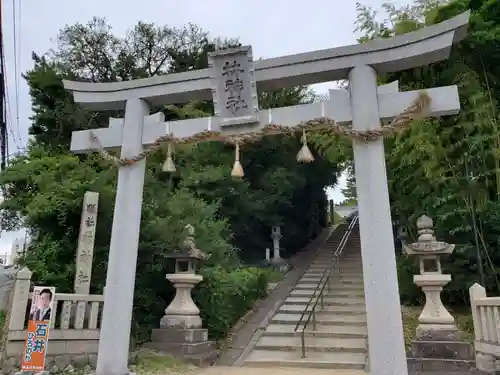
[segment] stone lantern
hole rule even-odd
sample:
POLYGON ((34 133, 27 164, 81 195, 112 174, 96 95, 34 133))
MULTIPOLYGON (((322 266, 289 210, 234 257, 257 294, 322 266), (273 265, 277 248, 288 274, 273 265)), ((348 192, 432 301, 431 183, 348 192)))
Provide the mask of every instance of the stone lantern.
POLYGON ((216 358, 217 354, 214 343, 208 340, 208 331, 202 328, 202 321, 200 317, 200 311, 192 299, 191 292, 196 285, 203 280, 202 276, 196 274, 196 267, 199 261, 209 258, 195 246, 194 229, 190 224, 185 226, 186 235, 179 250, 168 257, 175 260, 175 273, 165 275, 166 279, 170 281, 176 290, 176 295, 165 311, 165 315, 160 319, 160 329, 153 329, 151 337, 152 341, 145 346, 167 352, 171 354, 199 364, 210 363, 216 358))
POLYGON ((280 250, 280 240, 282 237, 281 230, 280 226, 273 226, 272 229, 271 233, 271 237, 273 241, 273 262, 277 263, 281 261, 280 250))
POLYGON ((408 355, 408 364, 418 370, 423 366, 429 366, 430 361, 441 370, 455 361, 459 363, 473 359, 473 349, 469 342, 462 341, 462 336, 456 325, 453 317, 443 305, 440 294, 444 286, 451 281, 451 275, 442 273, 440 257, 453 253, 455 245, 435 240, 433 226, 433 220, 425 215, 417 219, 417 225, 419 237, 417 242, 403 246, 404 252, 408 255, 417 255, 419 262, 420 274, 414 276, 414 283, 421 288, 425 295, 425 305, 419 317, 419 324, 416 330, 417 339, 412 342, 411 350, 408 355))
POLYGON ((407 255, 415 255, 419 258, 420 274, 414 276, 414 283, 421 288, 425 295, 426 299, 425 306, 419 318, 420 325, 417 329, 421 331, 428 329, 447 329, 456 330, 454 319, 444 306, 440 296, 443 287, 451 281, 451 275, 442 274, 440 257, 452 253, 455 246, 444 242, 437 241, 434 235, 432 219, 424 215, 417 220, 417 226, 419 235, 418 242, 406 245, 404 245, 404 250, 407 255))

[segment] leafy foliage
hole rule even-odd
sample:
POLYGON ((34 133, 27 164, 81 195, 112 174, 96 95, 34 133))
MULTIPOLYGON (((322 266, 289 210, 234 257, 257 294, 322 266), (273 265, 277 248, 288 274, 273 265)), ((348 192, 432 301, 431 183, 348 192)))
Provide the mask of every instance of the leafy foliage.
POLYGON ((195 290, 194 298, 201 311, 201 316, 210 333, 214 339, 219 339, 225 337, 230 328, 252 307, 256 300, 265 296, 269 279, 267 271, 256 268, 242 268, 229 272, 221 267, 207 268, 203 274, 206 280, 200 287, 195 290))
POLYGON ((350 202, 357 201, 356 178, 354 172, 354 167, 353 163, 348 163, 347 166, 344 171, 347 173, 346 185, 345 186, 341 191, 346 201, 350 202))
MULTIPOLYGON (((473 282, 480 281, 476 249, 477 245, 484 262, 486 275, 485 286, 495 293, 500 291, 497 277, 500 258, 496 251, 498 238, 496 234, 500 225, 498 218, 500 186, 498 112, 498 95, 500 24, 500 8, 497 0, 475 2, 467 38, 458 46, 453 49, 450 60, 381 77, 381 83, 399 80, 401 90, 418 89, 456 84, 459 88, 462 109, 460 115, 415 122, 409 131, 386 142, 386 158, 393 219, 408 229, 412 240, 416 239, 415 226, 416 218, 425 213, 434 218, 438 238, 457 244, 456 250, 445 266, 445 270, 453 275, 452 283, 444 290, 449 303, 461 304, 467 301, 467 289, 473 282), (474 229, 473 218, 477 224, 474 229), (476 244, 475 233, 479 240, 476 244)), ((386 16, 382 18, 371 8, 358 4, 357 30, 364 34, 360 41, 389 37, 418 29, 454 16, 468 9, 469 5, 466 0, 438 1, 422 1, 398 8, 389 3, 382 6, 386 16)), ((399 265, 402 300, 417 304, 419 296, 409 276, 412 269, 407 260, 400 260, 399 265)))
MULTIPOLYGON (((219 338, 266 289, 266 280, 258 270, 241 268, 243 263, 264 259, 264 249, 270 246, 270 229, 272 225, 282 225, 285 236, 281 242, 286 254, 291 255, 316 235, 326 223, 326 202, 324 187, 336 183, 338 167, 320 154, 313 165, 300 165, 294 160, 301 143, 296 136, 268 137, 259 144, 242 147, 242 162, 246 177, 242 182, 230 178, 230 169, 234 160, 234 150, 222 144, 212 142, 178 147, 175 151, 176 174, 165 174, 160 167, 166 155, 161 149, 147 159, 134 308, 134 332, 140 340, 157 324, 172 296, 172 287, 164 280, 171 264, 166 258, 179 244, 183 227, 189 223, 195 227, 197 246, 211 256, 202 269, 205 279, 196 294, 211 335, 219 338), (209 299, 216 294, 221 294, 220 300, 209 299)), ((196 25, 174 28, 140 22, 123 38, 116 37, 104 19, 95 18, 88 23, 66 26, 59 34, 56 49, 44 55, 33 55, 34 68, 25 74, 30 90, 34 115, 30 129, 32 140, 26 153, 13 159, 8 169, 0 174, 0 183, 6 187, 0 214, 1 227, 9 231, 26 226, 34 238, 23 261, 33 272, 33 282, 56 286, 60 292, 71 292, 75 273, 75 256, 83 195, 88 190, 100 192, 91 291, 101 294, 105 281, 116 181, 116 169, 95 155, 72 155, 69 150, 72 131, 107 126, 108 117, 123 117, 121 111, 93 112, 75 104, 70 94, 64 90, 62 79, 102 82, 121 81, 207 68, 207 53, 214 50, 216 41, 222 48, 239 45, 236 39, 213 39, 196 25)), ((258 94, 261 108, 298 104, 314 100, 314 94, 304 86, 258 94)), ((164 113, 168 121, 212 115, 212 102, 190 102, 152 109, 164 113)))

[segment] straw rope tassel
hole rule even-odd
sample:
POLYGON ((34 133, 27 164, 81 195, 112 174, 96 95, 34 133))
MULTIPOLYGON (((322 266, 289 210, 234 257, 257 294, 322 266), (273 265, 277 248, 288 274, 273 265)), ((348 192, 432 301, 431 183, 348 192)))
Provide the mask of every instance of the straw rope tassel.
POLYGON ((302 139, 302 144, 303 144, 297 155, 297 162, 302 163, 310 163, 314 161, 314 158, 309 148, 308 149, 306 133, 305 128, 303 131, 302 139))
POLYGON ((242 166, 240 162, 240 153, 239 144, 240 143, 236 142, 235 147, 235 161, 231 172, 231 176, 237 178, 243 178, 244 176, 244 172, 242 166))
POLYGON ((170 142, 168 145, 167 152, 167 157, 162 167, 162 171, 170 173, 172 173, 176 172, 176 168, 173 159, 172 154, 173 156, 173 146, 170 142))

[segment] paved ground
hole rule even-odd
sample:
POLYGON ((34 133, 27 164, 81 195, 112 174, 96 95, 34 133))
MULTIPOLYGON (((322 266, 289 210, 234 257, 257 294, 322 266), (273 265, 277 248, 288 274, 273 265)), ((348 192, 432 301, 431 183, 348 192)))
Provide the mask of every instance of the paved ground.
MULTIPOLYGON (((345 370, 302 368, 286 368, 282 367, 264 368, 242 367, 222 367, 217 366, 199 370, 195 375, 266 375, 270 373, 274 375, 297 375, 307 373, 307 375, 368 375, 366 372, 358 370, 345 370)), ((458 372, 419 372, 413 375, 470 375, 470 372, 458 372)))
POLYGON ((297 375, 306 373, 309 375, 367 375, 367 372, 356 370, 340 370, 304 368, 285 368, 281 367, 265 368, 241 367, 220 367, 212 367, 201 370, 200 375, 264 375, 272 373, 274 375, 297 375))

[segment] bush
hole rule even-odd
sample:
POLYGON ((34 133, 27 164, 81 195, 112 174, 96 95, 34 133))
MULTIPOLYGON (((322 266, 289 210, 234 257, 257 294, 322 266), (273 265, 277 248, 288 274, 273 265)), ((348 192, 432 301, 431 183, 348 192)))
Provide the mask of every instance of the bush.
POLYGON ((257 300, 265 296, 267 292, 268 276, 268 272, 252 267, 240 268, 230 271, 226 270, 221 267, 215 267, 213 268, 208 268, 202 271, 204 278, 203 282, 194 291, 194 299, 200 310, 205 327, 208 328, 209 335, 212 339, 217 340, 225 337, 228 333, 231 327, 251 308, 257 300))
POLYGON ((401 254, 397 256, 397 265, 400 299, 402 305, 409 306, 421 306, 425 301, 425 297, 421 290, 415 284, 412 277, 420 272, 417 264, 417 260, 411 257, 401 254))

